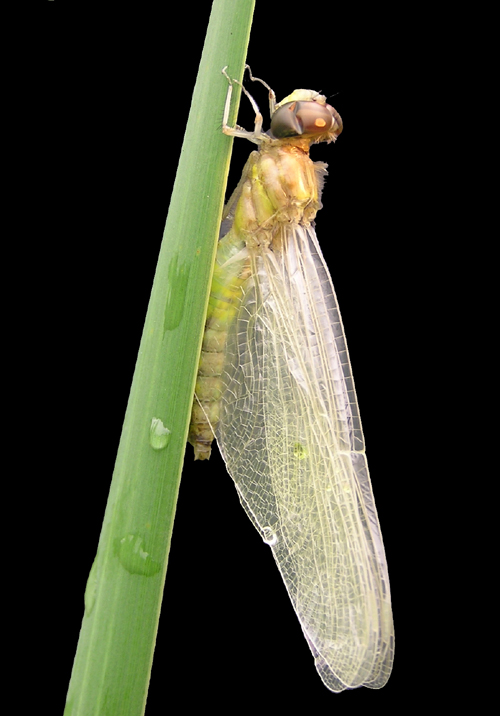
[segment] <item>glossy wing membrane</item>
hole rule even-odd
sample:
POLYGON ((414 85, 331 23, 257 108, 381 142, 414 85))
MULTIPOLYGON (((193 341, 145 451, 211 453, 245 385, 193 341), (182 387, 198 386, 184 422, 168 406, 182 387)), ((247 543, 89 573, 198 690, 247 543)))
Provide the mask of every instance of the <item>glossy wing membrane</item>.
POLYGON ((364 452, 363 436, 344 333, 333 287, 313 228, 286 224, 273 242, 273 250, 249 250, 253 276, 244 284, 241 306, 229 334, 220 421, 217 432, 218 443, 242 503, 263 539, 270 545, 315 660, 316 667, 326 686, 334 692, 363 685, 378 689, 386 683, 392 666, 393 632, 387 565, 364 452))

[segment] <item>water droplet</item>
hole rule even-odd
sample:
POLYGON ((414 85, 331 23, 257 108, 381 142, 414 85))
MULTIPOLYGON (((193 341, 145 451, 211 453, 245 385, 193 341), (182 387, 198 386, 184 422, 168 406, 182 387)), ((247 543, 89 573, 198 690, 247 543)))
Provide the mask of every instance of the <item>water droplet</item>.
POLYGON ((270 546, 274 546, 278 540, 276 533, 272 529, 271 527, 264 527, 262 530, 262 537, 264 542, 270 546))
POLYGON ((185 262, 180 264, 179 256, 175 255, 170 262, 167 273, 168 280, 167 289, 165 314, 164 315, 164 331, 176 329, 180 323, 186 303, 184 299, 189 278, 190 270, 185 262))
POLYGON ((146 549, 145 540, 140 535, 128 534, 126 536, 118 540, 117 546, 118 556, 123 567, 132 574, 137 574, 145 576, 151 576, 159 572, 161 568, 161 563, 153 559, 151 555, 146 549))
POLYGON ((165 427, 160 418, 152 418, 150 429, 150 444, 153 449, 158 450, 164 449, 167 445, 170 439, 171 431, 165 427))
POLYGON ((293 446, 293 454, 296 459, 301 460, 306 459, 308 456, 308 452, 306 447, 297 441, 293 446))
POLYGON ((84 595, 85 612, 86 616, 89 616, 93 608, 95 602, 97 590, 97 554, 94 560, 88 577, 84 595))

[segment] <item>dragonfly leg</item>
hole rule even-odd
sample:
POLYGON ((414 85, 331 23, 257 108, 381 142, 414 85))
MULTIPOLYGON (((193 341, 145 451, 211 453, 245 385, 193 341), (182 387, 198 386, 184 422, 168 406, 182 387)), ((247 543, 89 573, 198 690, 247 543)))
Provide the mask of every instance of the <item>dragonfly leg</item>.
POLYGON ((262 84, 268 89, 269 93, 269 105, 270 117, 272 117, 274 113, 275 109, 276 101, 276 96, 274 92, 270 86, 266 82, 259 78, 253 77, 251 69, 247 63, 244 68, 248 70, 251 81, 256 81, 262 84))
POLYGON ((222 125, 222 129, 223 133, 229 136, 245 138, 259 145, 263 141, 263 137, 268 137, 262 131, 263 118, 258 106, 253 98, 238 80, 234 79, 232 81, 226 71, 227 66, 223 68, 222 72, 227 79, 229 84, 225 104, 222 125), (253 133, 248 131, 236 124, 233 128, 227 124, 229 115, 233 86, 233 82, 239 84, 251 103, 255 113, 255 121, 253 133))

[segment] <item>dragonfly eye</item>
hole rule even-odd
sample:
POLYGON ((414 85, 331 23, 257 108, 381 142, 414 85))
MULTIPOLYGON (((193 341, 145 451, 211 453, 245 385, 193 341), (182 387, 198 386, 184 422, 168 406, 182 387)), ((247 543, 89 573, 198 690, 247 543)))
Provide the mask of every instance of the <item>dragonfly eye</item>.
POLYGON ((342 122, 336 110, 329 105, 322 105, 314 101, 294 101, 279 107, 272 117, 271 130, 274 137, 278 139, 294 136, 332 134, 336 137, 342 130, 342 122))

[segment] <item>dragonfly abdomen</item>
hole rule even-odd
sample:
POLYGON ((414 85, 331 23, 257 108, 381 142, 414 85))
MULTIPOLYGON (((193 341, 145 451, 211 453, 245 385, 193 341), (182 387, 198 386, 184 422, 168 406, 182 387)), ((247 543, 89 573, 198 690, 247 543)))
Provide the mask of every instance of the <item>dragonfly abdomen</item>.
POLYGON ((195 392, 188 441, 193 445, 196 459, 204 460, 209 458, 215 429, 219 421, 219 410, 222 391, 222 373, 224 368, 227 333, 238 309, 242 285, 248 276, 248 254, 242 241, 230 230, 219 242, 210 295, 195 392))

